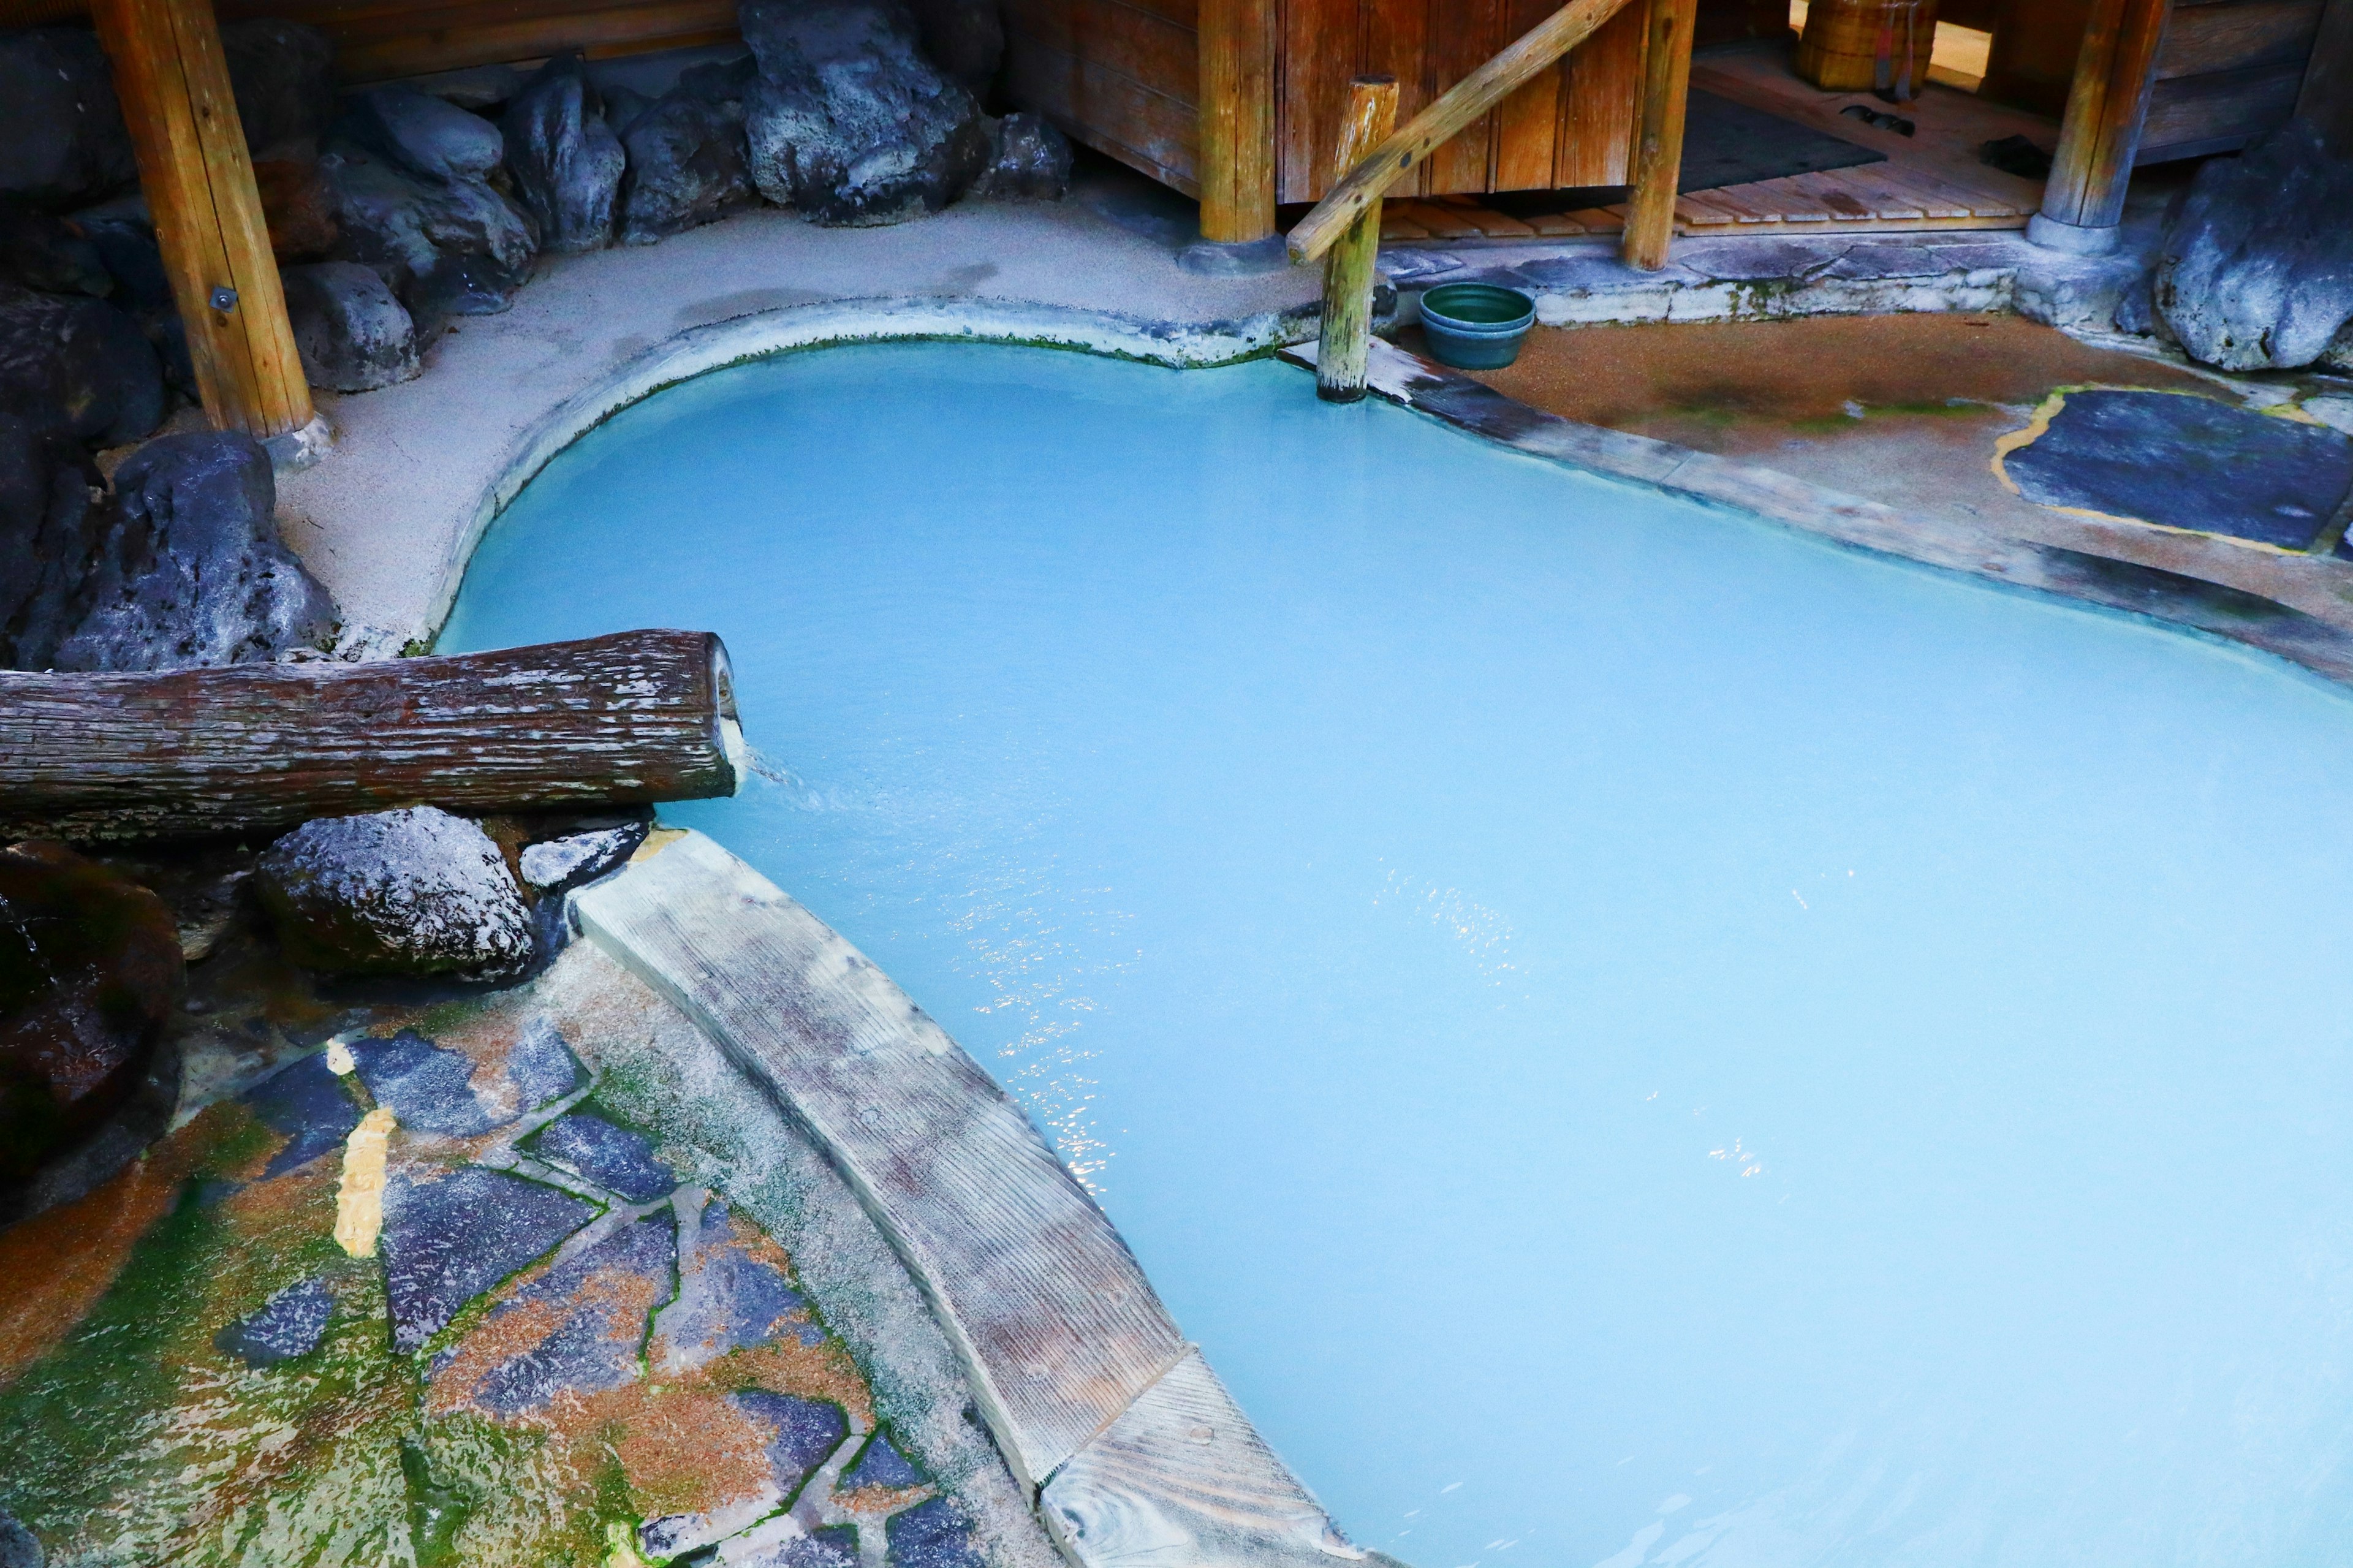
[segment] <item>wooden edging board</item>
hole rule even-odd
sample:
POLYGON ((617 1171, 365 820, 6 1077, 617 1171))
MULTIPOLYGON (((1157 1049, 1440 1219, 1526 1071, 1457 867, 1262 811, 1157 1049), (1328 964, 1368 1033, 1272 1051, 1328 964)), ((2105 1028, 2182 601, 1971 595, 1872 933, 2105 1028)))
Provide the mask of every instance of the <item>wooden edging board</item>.
POLYGON ((828 1153, 921 1287, 963 1360, 977 1406, 1060 1545, 1081 1568, 1107 1568, 1148 1557, 1153 1568, 1324 1568, 1373 1556, 1347 1544, 1309 1492, 1266 1446, 1195 1348, 1184 1340, 1121 1237, 1018 1106, 908 995, 842 937, 731 853, 699 833, 658 832, 622 871, 573 895, 583 933, 670 999, 828 1153))
MULTIPOLYGON (((1723 506, 1851 546, 2158 619, 2284 658, 2339 684, 2353 685, 2353 632, 2261 595, 2162 569, 2010 536, 1950 519, 1906 513, 1778 472, 1659 440, 1580 423, 1529 406, 1502 392, 1376 338, 1368 363, 1370 393, 1524 453, 1723 506)), ((1312 369, 1316 345, 1307 342, 1282 350, 1282 359, 1312 369)))

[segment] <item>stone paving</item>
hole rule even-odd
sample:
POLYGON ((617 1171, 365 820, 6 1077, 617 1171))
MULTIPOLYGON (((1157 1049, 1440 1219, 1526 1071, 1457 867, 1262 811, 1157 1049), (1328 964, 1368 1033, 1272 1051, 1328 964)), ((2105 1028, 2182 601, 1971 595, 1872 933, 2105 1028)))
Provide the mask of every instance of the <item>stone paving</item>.
POLYGON ((960 1367, 913 1286, 838 1176, 672 1008, 596 950, 579 944, 519 988, 358 1001, 311 993, 259 954, 232 955, 190 1038, 191 1080, 235 1087, 184 1120, 143 1161, 80 1201, 0 1234, 0 1274, 26 1284, 0 1307, 0 1509, 32 1531, 50 1563, 724 1563, 754 1568, 1043 1568, 1054 1555, 965 1398, 960 1367))

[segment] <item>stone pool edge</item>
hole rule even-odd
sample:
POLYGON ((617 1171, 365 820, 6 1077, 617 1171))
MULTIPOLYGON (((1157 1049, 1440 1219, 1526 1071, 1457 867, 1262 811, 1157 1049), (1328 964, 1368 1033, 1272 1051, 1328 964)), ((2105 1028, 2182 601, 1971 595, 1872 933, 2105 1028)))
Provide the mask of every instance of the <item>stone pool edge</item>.
POLYGON ((1192 1343, 1183 1339, 1123 1239, 1010 1097, 874 963, 748 865, 699 832, 662 830, 618 873, 573 894, 573 916, 585 936, 670 1001, 805 1131, 840 1173, 925 1295, 963 1362, 980 1414, 1059 1547, 1079 1568, 1109 1568, 1146 1556, 1159 1568, 1330 1568, 1336 1563, 1392 1561, 1346 1543, 1317 1500, 1268 1447, 1192 1343))
POLYGON ((1209 368, 1268 354, 1314 331, 1314 312, 1278 309, 1235 320, 1190 324, 1073 307, 934 297, 888 297, 818 302, 758 311, 689 329, 639 353, 605 379, 558 402, 512 441, 440 566, 418 637, 427 645, 438 636, 455 603, 473 552, 497 517, 558 453, 617 414, 661 390, 712 372, 776 355, 830 347, 906 342, 976 342, 1082 352, 1171 369, 1209 368))
MULTIPOLYGON (((1772 469, 1641 436, 1581 423, 1538 409, 1376 336, 1367 366, 1369 391, 1384 399, 1526 455, 1729 509, 1837 543, 2161 621, 2168 626, 2272 654, 2340 686, 2353 687, 2353 630, 2249 590, 2160 568, 2017 537, 1947 519, 1910 514, 1772 469)), ((1278 351, 1284 362, 1313 369, 1317 345, 1307 341, 1278 351)))

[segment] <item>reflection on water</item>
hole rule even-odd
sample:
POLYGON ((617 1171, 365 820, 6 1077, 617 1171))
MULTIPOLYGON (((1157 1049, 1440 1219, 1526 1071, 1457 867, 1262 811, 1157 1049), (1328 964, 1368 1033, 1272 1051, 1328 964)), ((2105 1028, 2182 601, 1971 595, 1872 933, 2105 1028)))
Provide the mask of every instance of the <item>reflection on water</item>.
POLYGON ((2332 958, 2353 924, 2353 709, 2300 677, 2168 632, 1900 567, 1498 453, 1393 408, 1323 406, 1281 366, 1179 374, 1039 352, 936 344, 807 354, 705 377, 613 419, 536 480, 485 542, 446 644, 475 647, 659 624, 722 632, 765 767, 740 798, 675 810, 745 855, 883 964, 1033 1110, 1265 1431, 1358 1539, 1428 1568, 2035 1564, 2274 1564, 2345 1561, 2353 1532, 2352 966, 2332 958))

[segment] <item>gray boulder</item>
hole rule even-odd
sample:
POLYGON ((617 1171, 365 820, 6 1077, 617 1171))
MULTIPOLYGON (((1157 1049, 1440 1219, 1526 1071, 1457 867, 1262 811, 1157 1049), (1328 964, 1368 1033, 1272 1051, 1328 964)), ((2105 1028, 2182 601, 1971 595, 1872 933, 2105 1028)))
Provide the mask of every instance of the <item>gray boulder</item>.
POLYGON ((2292 121, 2236 158, 2216 159, 2201 168, 2163 239, 2153 288, 2156 309, 2188 354, 2231 371, 2304 368, 2320 359, 2353 318, 2353 162, 2330 155, 2316 128, 2292 121))
POLYGON ((1040 116, 1024 110, 988 122, 990 156, 971 187, 972 195, 1058 201, 1068 193, 1073 160, 1071 145, 1060 131, 1040 116))
POLYGON ((823 224, 858 226, 894 223, 939 210, 968 185, 987 157, 987 136, 977 103, 969 89, 944 76, 922 53, 913 16, 897 0, 744 0, 738 16, 759 72, 744 97, 751 175, 761 195, 823 224))
POLYGON ((132 316, 157 356, 166 385, 195 401, 197 395, 186 338, 143 199, 132 197, 72 214, 72 219, 97 252, 114 283, 109 300, 132 316))
POLYGON ((923 52, 944 73, 978 97, 984 97, 1002 61, 1005 41, 999 0, 910 0, 923 52))
POLYGON ((113 281, 98 249, 78 225, 16 201, 0 197, 0 279, 39 290, 105 297, 113 291, 113 281))
POLYGON ((121 445, 145 437, 161 422, 164 412, 164 388, 155 352, 132 319, 101 299, 46 293, 0 282, 0 412, 15 413, 42 430, 57 430, 98 446, 121 445))
POLYGON ((664 96, 634 119, 624 138, 628 164, 620 193, 619 238, 626 244, 645 244, 712 221, 754 204, 757 198, 749 175, 740 102, 713 101, 683 86, 664 96))
POLYGON ((506 140, 506 161, 520 200, 538 226, 543 247, 555 252, 581 252, 610 245, 626 156, 617 138, 603 118, 601 100, 576 52, 550 58, 507 106, 501 121, 506 140))
POLYGON ((346 393, 372 390, 413 378, 420 373, 419 353, 411 316, 375 271, 353 262, 331 261, 285 268, 281 273, 291 326, 307 380, 313 385, 346 393))
POLYGON ((37 27, 0 35, 0 192, 53 210, 90 203, 136 181, 138 172, 103 52, 90 30, 71 27, 37 27))
POLYGON ((86 609, 56 650, 55 668, 71 670, 142 670, 269 661, 293 648, 322 646, 333 633, 337 616, 331 597, 278 538, 274 521, 274 481, 268 455, 252 437, 235 432, 198 432, 163 437, 138 449, 116 469, 111 516, 100 521, 97 546, 77 596, 86 609))
POLYGON ((326 36, 314 27, 274 17, 223 23, 219 31, 238 114, 249 148, 258 154, 269 151, 314 155, 334 114, 335 94, 332 70, 333 49, 326 36))
POLYGON ((259 862, 256 883, 290 959, 330 972, 419 974, 447 973, 486 978, 510 973, 528 963, 533 949, 529 915, 521 891, 496 845, 477 824, 427 805, 396 810, 309 822, 277 840, 259 862))
POLYGON ((337 127, 338 134, 396 163, 412 174, 430 181, 488 180, 503 161, 504 139, 497 124, 444 100, 405 86, 386 86, 354 94, 337 127))
POLYGON ((334 197, 339 234, 333 259, 355 261, 377 272, 409 311, 420 342, 429 341, 448 317, 495 313, 508 308, 514 291, 527 278, 537 248, 528 219, 513 204, 482 180, 421 180, 383 157, 347 144, 320 159, 320 170, 334 197))
POLYGON ((77 595, 94 544, 96 519, 90 495, 97 476, 73 444, 58 435, 45 435, 21 417, 0 413, 0 668, 45 670, 79 613, 77 595))

